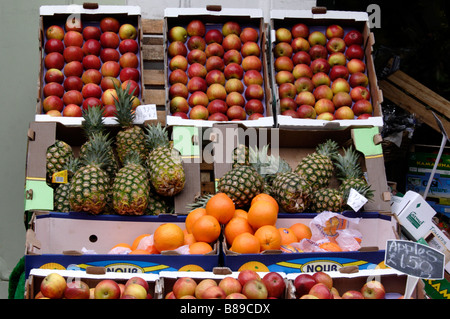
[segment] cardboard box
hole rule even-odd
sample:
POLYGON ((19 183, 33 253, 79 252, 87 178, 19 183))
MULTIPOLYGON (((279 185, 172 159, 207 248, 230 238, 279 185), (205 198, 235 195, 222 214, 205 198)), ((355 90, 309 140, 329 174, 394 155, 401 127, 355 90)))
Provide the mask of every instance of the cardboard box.
MULTIPOLYGON (((385 299, 399 299, 404 295, 406 287, 407 275, 393 269, 365 269, 354 272, 348 272, 334 271, 326 272, 333 278, 333 287, 335 287, 341 296, 347 291, 352 290, 360 291, 365 283, 371 280, 376 280, 381 282, 385 288, 386 294, 385 299)), ((424 299, 423 283, 419 281, 411 296, 414 299, 424 299)), ((295 300, 295 288, 293 285, 294 280, 299 275, 296 273, 287 274, 287 278, 291 284, 291 297, 295 300)))
POLYGON ((83 270, 90 266, 98 266, 105 267, 108 272, 149 273, 158 273, 163 270, 177 271, 185 266, 189 269, 200 267, 208 272, 219 264, 219 247, 217 243, 213 246, 213 251, 204 255, 186 255, 173 251, 164 252, 160 254, 144 255, 108 254, 112 247, 120 243, 132 244, 135 238, 143 234, 153 234, 159 225, 170 222, 184 228, 185 217, 172 215, 146 216, 132 216, 104 215, 96 216, 84 213, 73 213, 35 212, 31 222, 31 226, 27 233, 25 265, 27 276, 32 268, 45 268, 68 269, 72 266, 83 270))
MULTIPOLYGON (((356 228, 362 235, 361 248, 357 251, 335 252, 308 252, 288 253, 281 250, 273 251, 268 251, 257 254, 240 254, 230 251, 226 243, 223 241, 224 266, 236 271, 245 264, 254 262, 265 265, 269 271, 279 271, 287 273, 309 272, 326 271, 324 272, 337 271, 342 267, 351 266, 356 266, 359 270, 366 269, 372 269, 380 265, 384 260, 386 241, 396 237, 394 230, 395 221, 386 215, 368 212, 356 213, 344 212, 343 216, 350 218, 360 218, 359 222, 356 228)), ((293 224, 299 222, 309 225, 317 214, 309 213, 302 213, 300 214, 279 214, 275 227, 288 227, 293 224)))
POLYGON ((249 26, 258 30, 259 34, 259 38, 258 43, 261 49, 260 58, 262 62, 262 68, 261 73, 263 77, 263 88, 265 93, 262 101, 265 108, 265 117, 252 121, 246 120, 241 122, 250 127, 272 127, 274 123, 271 97, 268 93, 270 84, 268 77, 267 63, 265 54, 266 38, 263 13, 261 9, 246 9, 224 8, 220 6, 209 6, 206 8, 166 8, 164 12, 164 39, 165 77, 166 121, 167 125, 181 125, 211 127, 216 121, 197 120, 183 119, 176 116, 172 116, 170 109, 170 102, 169 91, 170 87, 169 78, 170 73, 169 64, 170 58, 168 54, 168 45, 169 47, 168 33, 171 28, 175 26, 181 26, 186 27, 189 22, 195 19, 198 19, 205 23, 207 31, 214 28, 221 30, 224 23, 228 21, 235 21, 239 23, 242 28, 249 26))
MULTIPOLYGON (((374 191, 374 197, 364 205, 363 210, 390 213, 390 193, 385 174, 383 152, 378 140, 378 128, 349 128, 333 131, 314 129, 262 128, 256 130, 252 128, 244 128, 236 124, 218 124, 214 126, 212 131, 215 136, 214 154, 215 176, 216 181, 232 168, 231 154, 240 142, 251 147, 257 146, 260 150, 264 145, 270 144, 270 153, 280 156, 288 162, 293 170, 304 157, 313 152, 318 145, 329 139, 336 141, 340 147, 348 147, 352 145, 361 155, 361 167, 369 184, 374 191)), ((333 178, 330 182, 331 187, 337 186, 338 181, 333 178)))
POLYGON ((149 292, 153 299, 160 299, 161 293, 161 289, 159 276, 155 274, 145 274, 101 272, 100 269, 92 269, 97 267, 91 267, 84 271, 80 270, 67 270, 45 269, 32 269, 26 281, 25 292, 25 299, 33 299, 40 290, 40 284, 45 277, 51 273, 57 273, 67 279, 78 280, 85 282, 90 288, 94 288, 101 281, 107 279, 115 280, 115 282, 124 284, 132 277, 138 276, 144 279, 149 285, 149 292))
MULTIPOLYGON (((139 75, 137 80, 140 90, 138 97, 142 105, 138 107, 136 123, 141 123, 146 120, 152 120, 156 119, 156 107, 153 105, 145 105, 143 90, 144 88, 143 76, 142 39, 141 10, 139 6, 125 6, 99 5, 95 3, 80 5, 70 5, 40 6, 39 50, 40 68, 39 73, 37 99, 35 122, 55 121, 60 122, 68 126, 80 126, 82 121, 82 117, 71 117, 67 116, 57 117, 53 117, 46 115, 43 109, 43 102, 45 98, 44 91, 44 87, 47 83, 45 77, 47 69, 44 60, 47 54, 45 51, 45 46, 47 42, 46 31, 49 26, 56 25, 63 27, 68 19, 77 18, 81 19, 83 26, 99 26, 101 19, 105 17, 115 17, 121 24, 128 23, 133 25, 137 31, 138 52, 136 53, 138 57, 138 67, 139 75)), ((114 118, 108 116, 104 122, 109 125, 113 125, 117 124, 114 118)), ((100 64, 103 65, 103 60, 100 64)))
POLYGON ((270 15, 270 38, 268 48, 272 86, 272 93, 276 102, 276 125, 281 127, 309 128, 334 130, 352 126, 371 126, 382 127, 383 125, 381 106, 383 100, 382 93, 378 86, 372 55, 373 46, 375 42, 373 34, 370 30, 368 14, 364 12, 330 11, 325 10, 321 12, 317 12, 312 10, 271 10, 270 15), (363 120, 335 120, 331 121, 302 119, 295 119, 289 116, 285 116, 281 115, 280 106, 280 100, 278 92, 278 85, 275 78, 276 73, 274 65, 275 57, 273 53, 276 43, 275 33, 278 28, 283 27, 290 29, 297 23, 303 23, 310 27, 310 32, 315 31, 320 31, 324 33, 328 25, 335 24, 341 25, 346 33, 353 28, 363 33, 364 41, 363 47, 365 51, 366 74, 369 79, 369 88, 371 95, 371 102, 373 106, 373 117, 363 120))

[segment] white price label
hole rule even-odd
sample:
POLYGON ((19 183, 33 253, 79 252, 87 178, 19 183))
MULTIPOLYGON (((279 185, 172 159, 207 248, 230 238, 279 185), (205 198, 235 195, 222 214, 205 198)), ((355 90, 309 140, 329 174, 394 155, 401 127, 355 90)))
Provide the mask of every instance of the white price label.
POLYGON ((347 201, 347 205, 351 207, 353 210, 357 212, 358 211, 368 202, 368 199, 363 196, 354 189, 352 188, 350 191, 349 196, 347 201))
POLYGON ((138 123, 143 123, 148 120, 156 120, 157 118, 156 104, 148 104, 146 105, 139 105, 136 109, 136 117, 135 121, 138 123))

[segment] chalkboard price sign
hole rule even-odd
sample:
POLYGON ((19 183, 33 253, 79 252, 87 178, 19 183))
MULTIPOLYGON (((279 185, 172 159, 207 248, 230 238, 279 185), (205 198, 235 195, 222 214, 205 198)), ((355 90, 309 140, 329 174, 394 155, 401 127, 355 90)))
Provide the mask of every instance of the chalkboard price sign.
POLYGON ((444 262, 445 256, 440 252, 428 246, 411 241, 403 240, 388 240, 387 243, 385 255, 385 265, 411 276, 426 279, 442 279, 444 275, 444 262))

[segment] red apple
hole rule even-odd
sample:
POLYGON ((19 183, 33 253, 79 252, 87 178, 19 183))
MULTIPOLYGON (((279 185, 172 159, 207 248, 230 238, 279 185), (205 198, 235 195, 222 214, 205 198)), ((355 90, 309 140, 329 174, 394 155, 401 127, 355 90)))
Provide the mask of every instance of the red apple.
POLYGON ((333 96, 332 100, 336 108, 339 108, 344 106, 351 107, 353 103, 352 99, 349 93, 345 92, 338 92, 333 96))
POLYGON ((325 33, 328 39, 335 38, 343 38, 345 33, 343 28, 339 25, 334 24, 328 26, 325 33))
POLYGON ((57 52, 52 52, 48 54, 47 54, 44 59, 44 64, 47 69, 52 69, 52 68, 60 70, 62 70, 64 66, 65 62, 64 58, 62 54, 57 52))
POLYGON ((187 60, 189 64, 198 63, 203 65, 206 63, 207 57, 206 52, 198 49, 195 49, 190 51, 189 52, 187 55, 187 60))
POLYGON ((318 116, 319 115, 323 113, 329 113, 333 114, 335 111, 335 107, 332 101, 328 99, 323 98, 316 101, 314 108, 318 116))
POLYGON ((71 91, 67 91, 63 96, 63 99, 64 105, 73 104, 77 104, 75 105, 81 106, 83 101, 83 96, 81 92, 76 90, 69 90, 71 91))
POLYGON ((279 86, 278 91, 280 99, 287 97, 294 99, 297 93, 297 90, 294 84, 290 83, 284 83, 279 86))
POLYGON ((128 89, 129 94, 131 94, 137 97, 138 97, 140 93, 140 89, 139 85, 136 81, 132 80, 126 80, 121 84, 121 88, 124 90, 126 90, 128 89))
POLYGON ((202 21, 198 20, 191 20, 193 21, 189 22, 186 28, 186 29, 188 36, 201 36, 201 37, 205 36, 206 32, 206 28, 204 23, 202 21))
POLYGON ((230 276, 224 277, 226 278, 221 279, 218 285, 219 287, 223 289, 223 290, 227 296, 233 293, 240 293, 242 289, 242 286, 238 280, 239 279, 230 276))
POLYGON ((105 48, 110 48, 114 49, 118 48, 118 47, 120 43, 120 39, 119 37, 116 33, 109 31, 105 32, 103 32, 100 38, 100 42, 102 47, 105 48))
POLYGON ((129 67, 132 68, 138 68, 139 66, 139 60, 136 54, 135 54, 131 52, 126 52, 120 57, 119 62, 120 67, 123 68, 129 67))
POLYGON ((369 83, 368 77, 363 73, 361 72, 356 72, 351 75, 349 79, 349 83, 352 88, 354 88, 358 86, 367 87, 369 83))
POLYGON ((331 299, 333 298, 329 288, 325 284, 321 283, 316 283, 310 290, 308 294, 315 296, 320 299, 331 299))
POLYGON ((125 284, 125 288, 129 285, 134 284, 138 284, 142 286, 146 291, 147 293, 149 290, 149 285, 147 281, 141 277, 137 276, 134 276, 127 280, 127 281, 125 284))
POLYGON ((107 104, 108 105, 115 105, 115 102, 117 99, 118 98, 117 93, 115 89, 108 89, 103 92, 101 99, 102 102, 106 109, 107 104))
POLYGON ((198 299, 205 299, 203 296, 203 295, 208 288, 213 286, 217 287, 218 285, 216 281, 212 279, 208 278, 204 279, 202 279, 197 285, 195 289, 194 296, 198 299))
POLYGON ((242 286, 243 286, 249 281, 255 279, 261 280, 261 278, 259 274, 255 271, 246 269, 248 270, 244 270, 240 271, 237 278, 242 286))
POLYGON ((199 63, 194 63, 189 66, 187 70, 187 74, 189 78, 198 77, 205 78, 207 74, 207 70, 205 66, 204 66, 199 63))
POLYGON ((326 59, 319 58, 317 59, 312 61, 310 67, 313 73, 321 72, 328 73, 330 70, 330 65, 326 59))
POLYGON ((241 93, 234 91, 235 92, 230 92, 227 94, 225 102, 226 102, 229 107, 235 105, 244 106, 246 101, 241 93))
POLYGON ((278 57, 274 62, 274 66, 276 71, 283 71, 281 70, 292 72, 294 68, 294 65, 292 60, 288 57, 282 56, 283 57, 278 57))
POLYGON ((57 39, 50 39, 45 43, 44 50, 46 54, 53 52, 56 52, 63 53, 64 49, 64 44, 61 40, 57 39))
POLYGON ((349 46, 345 52, 345 53, 347 60, 356 59, 363 60, 364 58, 364 51, 361 45, 354 44, 350 46, 349 46))
POLYGON ((229 120, 227 115, 223 113, 217 112, 210 115, 209 114, 208 120, 211 121, 227 121, 229 120))
POLYGON ((371 114, 373 113, 373 107, 370 101, 369 101, 365 99, 361 99, 361 100, 356 101, 353 105, 352 109, 354 113, 357 117, 364 113, 371 114))
POLYGON ((361 293, 360 291, 353 290, 349 290, 344 293, 341 298, 344 299, 364 299, 364 297, 361 293))
POLYGON ((246 27, 241 31, 240 36, 240 38, 242 42, 242 43, 251 42, 257 42, 257 41, 259 37, 258 30, 254 28, 250 27, 246 27))
POLYGON ((292 73, 295 79, 301 78, 302 77, 306 77, 311 79, 313 76, 313 72, 311 68, 306 64, 298 64, 294 66, 292 73))
POLYGON ((297 93, 304 91, 306 91, 313 92, 313 91, 315 87, 311 79, 307 77, 301 77, 297 79, 296 79, 294 83, 297 93))
POLYGON ((47 97, 52 95, 59 96, 61 99, 64 93, 64 86, 59 83, 55 82, 51 82, 49 83, 48 83, 44 86, 43 91, 44 97, 47 97))
POLYGON ((65 30, 68 31, 75 31, 82 32, 83 28, 83 24, 80 18, 76 16, 71 15, 66 19, 65 26, 65 30))
POLYGON ((85 41, 89 40, 90 39, 100 40, 101 32, 100 28, 99 28, 95 26, 85 26, 82 31, 82 34, 85 41))
POLYGON ((331 85, 331 81, 330 76, 323 72, 319 72, 315 74, 314 74, 312 78, 311 79, 315 87, 322 85, 330 86, 331 85))
POLYGON ((304 295, 298 299, 319 299, 319 298, 313 295, 307 294, 304 295))
POLYGON ((319 120, 331 121, 335 120, 334 114, 330 112, 323 112, 325 113, 318 114, 316 119, 319 120))
MULTIPOLYGON (((247 86, 244 93, 247 100, 254 99, 264 100, 264 90, 261 85, 254 84, 250 84, 252 85, 247 86)), ((295 86, 294 89, 295 91, 295 86)))
POLYGON ((291 45, 289 44, 291 43, 283 42, 279 42, 281 43, 277 43, 274 48, 273 51, 275 58, 282 56, 284 56, 291 57, 293 53, 293 50, 291 45))
POLYGON ((275 35, 276 42, 285 42, 290 43, 292 40, 292 34, 290 30, 286 28, 282 27, 281 27, 277 29, 276 28, 275 35))
POLYGON ((200 50, 204 51, 206 47, 206 43, 203 37, 199 36, 191 36, 187 41, 186 45, 189 50, 199 49, 200 50))
POLYGON ((63 83, 64 79, 64 75, 61 71, 61 70, 53 68, 46 71, 44 78, 46 83, 55 82, 59 83, 63 83))
POLYGON ((234 21, 228 21, 223 24, 222 31, 223 36, 225 37, 231 34, 233 34, 239 36, 242 31, 241 28, 240 24, 234 21))
POLYGON ((101 67, 101 61, 99 57, 94 55, 87 55, 85 56, 84 56, 82 61, 83 67, 85 70, 92 69, 99 70, 101 67))
POLYGON ((95 69, 87 69, 89 70, 85 70, 82 75, 81 78, 84 84, 90 83, 94 83, 95 84, 100 85, 103 76, 100 71, 99 71, 95 69))
MULTIPOLYGON (((103 104, 100 99, 99 99, 95 97, 90 97, 83 100, 82 106, 83 110, 87 110, 89 107, 102 106, 103 104)), ((67 106, 66 107, 67 109, 67 106)))
POLYGON ((372 115, 367 113, 366 113, 359 115, 357 118, 357 120, 361 120, 370 118, 371 116, 372 118, 372 115))
POLYGON ((245 120, 247 116, 247 115, 243 107, 238 105, 234 105, 229 107, 226 114, 229 119, 232 120, 245 120))
MULTIPOLYGON (((187 56, 188 52, 188 51, 185 44, 181 41, 173 41, 168 47, 168 53, 169 57, 173 57, 177 55, 187 56)), ((122 43, 124 43, 124 41, 122 41, 119 46, 119 51, 125 50, 123 48, 121 49, 122 43)), ((126 52, 121 52, 122 54, 126 52)))
POLYGON ((187 86, 181 83, 174 83, 169 89, 169 96, 171 99, 175 97, 176 96, 181 96, 187 99, 189 94, 189 92, 187 86))
POLYGON ((148 293, 145 288, 141 285, 136 283, 132 283, 125 286, 121 299, 138 299, 142 300, 143 299, 147 299, 148 293))
POLYGON ((384 299, 385 295, 385 289, 381 282, 375 280, 371 280, 373 281, 366 282, 362 288, 361 289, 361 293, 364 297, 364 299, 384 299))
POLYGON ((64 29, 57 25, 52 25, 46 29, 46 36, 47 40, 52 39, 64 40, 64 35, 65 34, 64 29))
POLYGON ((52 95, 47 97, 43 100, 43 109, 45 113, 46 113, 51 110, 56 110, 61 112, 63 110, 64 104, 61 98, 52 95))
POLYGON ((233 49, 240 51, 241 49, 242 43, 238 35, 234 34, 230 34, 226 36, 225 36, 222 42, 222 46, 225 51, 227 51, 233 49))
POLYGON ((224 60, 220 57, 216 56, 212 56, 208 58, 206 62, 206 68, 207 72, 209 72, 213 70, 218 70, 223 72, 225 67, 224 60))
POLYGON ((65 91, 76 90, 80 92, 84 84, 82 80, 79 76, 69 76, 64 80, 64 84, 63 84, 65 91))
POLYGON ((246 72, 245 73, 243 77, 244 84, 247 86, 251 84, 257 84, 262 85, 263 83, 263 78, 260 72, 259 72, 255 70, 250 70, 246 72))
POLYGON ((322 59, 327 59, 328 55, 328 52, 326 47, 322 45, 318 44, 316 44, 311 47, 308 52, 311 58, 311 60, 322 59))
POLYGON ((225 85, 226 81, 225 76, 223 72, 218 70, 211 70, 211 71, 207 73, 206 78, 205 76, 206 83, 208 86, 214 83, 219 83, 217 84, 225 85))
POLYGON ((178 299, 184 296, 189 295, 194 295, 197 284, 192 278, 186 277, 182 277, 178 279, 177 279, 173 286, 173 291, 176 298, 178 299))
POLYGON ((341 120, 349 119, 353 120, 354 118, 354 113, 351 107, 347 106, 338 107, 334 114, 335 118, 341 120))
POLYGON ((81 33, 77 31, 69 31, 65 33, 63 42, 64 42, 65 47, 74 46, 82 47, 84 39, 81 33))
POLYGON ((82 49, 85 55, 93 54, 94 55, 99 56, 101 49, 101 45, 99 41, 94 39, 90 39, 86 41, 85 41, 82 47, 82 49))
POLYGON ((109 31, 117 33, 119 31, 120 25, 119 21, 115 18, 111 17, 104 17, 106 18, 102 18, 100 22, 100 28, 102 32, 106 32, 109 31))
POLYGON ((291 29, 292 36, 295 38, 299 37, 306 38, 309 36, 309 28, 306 24, 302 23, 296 23, 291 29))
POLYGON ((83 66, 81 62, 77 61, 71 61, 64 66, 64 75, 67 77, 72 76, 76 76, 81 77, 83 72, 83 66))
POLYGON ((306 39, 301 37, 297 37, 292 40, 291 45, 293 52, 293 53, 302 52, 308 53, 309 52, 311 47, 309 43, 306 39))
POLYGON ((301 64, 305 64, 309 66, 311 62, 311 58, 307 52, 303 51, 297 51, 292 57, 292 63, 293 61, 294 65, 301 64))
POLYGON ((226 294, 222 288, 217 285, 213 286, 211 286, 206 289, 203 293, 202 295, 202 299, 224 299, 226 298, 226 294))
POLYGON ((189 117, 190 119, 201 120, 207 120, 209 116, 209 115, 208 111, 206 107, 202 105, 196 105, 190 110, 189 117))
POLYGON ((330 87, 326 85, 320 85, 315 89, 313 93, 317 101, 320 99, 327 99, 331 101, 333 97, 333 93, 330 87))
POLYGON ((221 113, 226 114, 228 107, 227 103, 223 100, 219 99, 216 99, 207 104, 207 107, 209 114, 221 113))
POLYGON ((113 61, 118 62, 120 58, 120 54, 119 53, 116 49, 110 48, 105 48, 101 50, 100 54, 100 58, 103 63, 107 62, 108 61, 113 61))
MULTIPOLYGON (((275 78, 277 84, 280 85, 284 83, 294 83, 295 79, 296 80, 294 76, 291 71, 285 71, 283 70, 276 73, 275 78)), ((256 83, 262 85, 262 76, 261 78, 261 83, 256 83)), ((245 79, 245 74, 244 77, 245 79)), ((247 71, 246 73, 248 73, 247 71)))
POLYGON ((109 279, 102 279, 95 287, 94 293, 95 299, 119 299, 120 297, 120 288, 116 281, 109 279))
POLYGON ((220 99, 225 101, 227 94, 225 87, 223 85, 215 83, 215 84, 210 85, 207 89, 206 93, 210 101, 217 99, 220 99))
POLYGON ((262 62, 260 58, 256 56, 246 56, 242 61, 242 67, 245 72, 251 70, 261 71, 262 69, 262 62))
POLYGON ((265 285, 268 293, 268 297, 271 297, 278 298, 282 297, 285 291, 286 285, 284 279, 279 273, 275 272, 268 272, 262 279, 262 281, 265 285))
POLYGON ((131 24, 127 23, 125 23, 120 26, 118 33, 121 40, 130 39, 136 39, 137 35, 137 31, 135 27, 131 24))
POLYGON ((342 78, 338 78, 332 82, 331 87, 332 90, 334 94, 338 93, 339 92, 344 92, 349 93, 350 91, 350 85, 347 80, 346 80, 342 78))
POLYGON ((171 27, 168 32, 168 38, 170 42, 177 41, 179 41, 186 42, 187 38, 187 32, 185 28, 181 26, 173 26, 175 27, 171 27))
POLYGON ((342 53, 346 51, 346 46, 344 40, 341 38, 340 38, 334 37, 336 38, 332 38, 327 42, 326 47, 329 53, 341 52, 342 53))
MULTIPOLYGON (((118 48, 120 53, 123 54, 127 52, 131 52, 137 54, 138 52, 138 44, 136 40, 132 39, 125 39, 121 41, 118 48)), ((183 46, 185 49, 184 43, 181 43, 183 46)), ((172 44, 169 47, 169 55, 170 53, 170 47, 172 44)))
POLYGON ((227 80, 233 78, 242 79, 243 77, 244 71, 241 65, 240 65, 236 63, 230 63, 225 67, 224 72, 225 77, 227 80))
POLYGON ((361 45, 363 44, 363 40, 364 40, 362 35, 359 31, 355 30, 351 30, 344 36, 344 40, 347 46, 348 47, 354 44, 361 45))
POLYGON ((224 64, 227 65, 231 63, 234 63, 241 64, 242 60, 242 56, 240 52, 236 50, 227 50, 229 51, 225 52, 223 56, 224 64))
POLYGON ((68 63, 72 61, 77 61, 82 62, 84 56, 83 49, 79 47, 75 46, 69 46, 71 47, 66 47, 64 50, 63 55, 66 63, 68 63))
POLYGON ((61 117, 62 115, 62 113, 60 111, 56 110, 50 110, 44 114, 51 116, 52 117, 61 117))
POLYGON ((308 37, 308 40, 311 46, 318 44, 325 46, 327 41, 326 35, 319 31, 314 31, 310 33, 308 37))
POLYGON ((367 100, 369 101, 371 97, 369 90, 365 87, 361 86, 355 86, 350 92, 350 96, 351 96, 353 101, 357 101, 363 99, 367 100))
POLYGON ((116 87, 113 85, 120 86, 120 82, 119 79, 111 77, 103 77, 101 81, 100 85, 103 91, 104 91, 108 89, 113 89, 116 87))
POLYGON ((264 112, 264 106, 261 101, 262 100, 256 99, 251 99, 247 101, 244 108, 246 113, 249 115, 251 115, 255 113, 263 114, 264 112))
POLYGON ((67 285, 64 277, 57 273, 49 273, 42 281, 40 287, 40 292, 46 297, 52 299, 58 299, 62 298, 67 285))
POLYGON ((130 79, 135 81, 138 82, 140 81, 140 73, 138 69, 134 68, 125 68, 121 70, 119 76, 120 81, 123 82, 130 79))
POLYGON ((178 55, 169 60, 169 69, 172 71, 178 69, 185 71, 188 69, 188 63, 187 58, 181 55, 178 55))
POLYGON ((297 115, 298 113, 299 118, 306 118, 315 119, 317 115, 315 110, 313 106, 309 105, 300 105, 297 110, 297 115))
POLYGON ((103 116, 106 117, 115 117, 116 115, 116 106, 114 105, 105 105, 103 108, 103 116))
POLYGON ((171 99, 170 104, 170 110, 172 114, 177 112, 181 112, 188 113, 189 111, 189 105, 187 101, 184 97, 178 96, 171 99))
POLYGON ((243 294, 249 299, 267 299, 268 295, 268 291, 263 281, 258 279, 253 279, 244 284, 242 290, 242 294, 243 294))
POLYGON ((347 62, 347 60, 343 52, 335 52, 335 53, 331 53, 328 57, 327 61, 331 67, 336 65, 340 65, 345 66, 347 62))
POLYGON ((340 65, 336 65, 332 67, 330 71, 329 76, 332 81, 336 80, 338 78, 342 78, 346 80, 348 79, 349 75, 349 71, 347 68, 347 67, 340 65))
POLYGON ((189 97, 188 101, 190 106, 193 107, 197 105, 209 106, 208 105, 209 101, 208 97, 205 92, 199 91, 192 93, 189 97))
MULTIPOLYGON (((62 115, 66 117, 81 117, 82 115, 82 110, 80 106, 73 104, 68 104, 70 105, 66 105, 63 110, 62 115)), ((85 299, 89 299, 87 298, 82 298, 85 299)))
POLYGON ((120 66, 118 62, 112 61, 108 61, 104 63, 103 64, 100 70, 103 76, 107 77, 108 76, 113 77, 117 77, 120 73, 120 66))
POLYGON ((241 48, 241 53, 244 58, 248 56, 254 56, 259 57, 261 52, 260 46, 255 42, 247 42, 243 44, 241 48))
POLYGON ((205 35, 205 40, 207 44, 216 43, 221 44, 223 40, 223 37, 222 32, 216 29, 210 29, 212 30, 208 30, 205 35))
POLYGON ((243 93, 244 91, 244 85, 241 80, 240 80, 236 78, 232 78, 228 80, 227 80, 225 84, 225 88, 227 93, 235 92, 239 93, 243 93))
POLYGON ((265 116, 261 113, 254 113, 250 115, 250 116, 246 119, 250 121, 253 120, 259 120, 257 119, 262 118, 265 116))
POLYGON ((282 112, 281 115, 285 116, 289 116, 293 118, 300 118, 298 113, 296 111, 292 110, 286 110, 282 112))
POLYGON ((191 93, 198 91, 206 92, 207 86, 206 80, 204 78, 195 76, 190 79, 187 84, 188 91, 191 93))
MULTIPOLYGON (((282 112, 286 110, 292 110, 296 111, 297 109, 297 104, 294 99, 293 99, 289 97, 285 97, 285 98, 280 99, 280 112, 282 112)), ((262 106, 262 104, 259 100, 255 100, 261 103, 262 106)))
POLYGON ((169 75, 169 83, 171 84, 178 83, 182 83, 186 85, 188 82, 188 77, 185 71, 184 71, 180 69, 175 69, 177 70, 173 70, 169 75))
POLYGON ((366 66, 364 62, 359 59, 350 59, 352 60, 348 61, 347 66, 348 69, 350 74, 357 73, 355 72, 360 72, 364 73, 366 69, 366 66))
POLYGON ((314 106, 316 102, 316 100, 313 93, 312 93, 308 91, 303 91, 298 93, 295 99, 297 106, 306 105, 314 106))

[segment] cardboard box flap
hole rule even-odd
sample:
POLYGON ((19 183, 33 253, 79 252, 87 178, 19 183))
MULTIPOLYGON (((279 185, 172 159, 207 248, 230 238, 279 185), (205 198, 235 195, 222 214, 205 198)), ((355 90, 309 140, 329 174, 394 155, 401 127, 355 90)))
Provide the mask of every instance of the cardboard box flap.
POLYGON ((298 17, 316 19, 345 19, 357 21, 369 21, 368 12, 346 11, 326 10, 325 13, 313 13, 313 10, 270 10, 270 18, 273 19, 296 18, 298 17))
POLYGON ((99 5, 95 8, 88 8, 87 6, 73 4, 69 5, 56 5, 40 6, 40 16, 51 16, 57 14, 114 14, 125 13, 129 15, 141 15, 141 10, 140 6, 127 6, 105 5, 99 5))
MULTIPOLYGON (((181 15, 201 16, 202 15, 235 16, 248 16, 254 18, 260 18, 264 17, 262 9, 250 8, 221 8, 221 10, 208 10, 208 6, 204 8, 165 8, 164 13, 164 17, 177 17, 181 15)), ((215 6, 214 9, 219 8, 215 6)))

